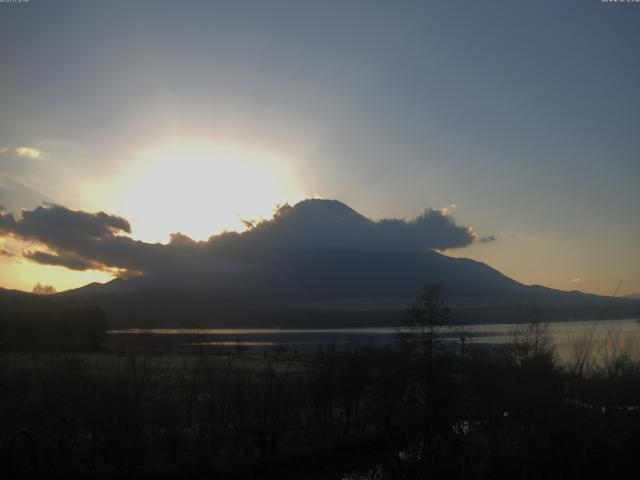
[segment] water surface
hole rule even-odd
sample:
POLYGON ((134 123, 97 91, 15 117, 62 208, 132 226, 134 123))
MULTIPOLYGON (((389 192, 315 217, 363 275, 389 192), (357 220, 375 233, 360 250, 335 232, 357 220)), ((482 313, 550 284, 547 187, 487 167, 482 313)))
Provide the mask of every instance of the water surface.
MULTIPOLYGON (((223 328, 203 329, 181 328, 163 328, 112 330, 107 333, 113 338, 124 336, 134 339, 139 336, 152 336, 174 344, 197 346, 223 346, 254 348, 271 348, 275 347, 306 351, 314 349, 321 345, 334 345, 338 347, 356 343, 382 345, 396 341, 399 333, 408 329, 397 327, 363 327, 358 328, 300 329, 258 328, 223 328)), ((543 324, 561 360, 569 360, 584 348, 591 348, 596 355, 601 357, 616 352, 626 352, 636 355, 640 337, 640 323, 635 318, 622 320, 578 321, 555 322, 543 324)), ((463 327, 466 344, 494 345, 507 344, 513 341, 514 333, 522 324, 502 324, 491 324, 471 325, 463 327)), ((444 327, 440 329, 446 342, 460 342, 460 331, 444 327)))

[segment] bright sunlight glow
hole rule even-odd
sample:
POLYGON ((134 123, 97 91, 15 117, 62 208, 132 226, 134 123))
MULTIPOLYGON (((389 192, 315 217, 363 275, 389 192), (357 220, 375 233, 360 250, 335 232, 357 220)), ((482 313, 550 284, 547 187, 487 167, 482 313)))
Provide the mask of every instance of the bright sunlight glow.
POLYGON ((283 161, 272 154, 233 147, 191 143, 179 143, 143 151, 120 178, 113 193, 117 211, 131 221, 134 237, 142 240, 166 242, 170 233, 179 231, 197 240, 202 240, 224 230, 245 230, 243 219, 270 218, 276 205, 299 200, 303 197, 302 192, 298 190, 293 176, 283 161))

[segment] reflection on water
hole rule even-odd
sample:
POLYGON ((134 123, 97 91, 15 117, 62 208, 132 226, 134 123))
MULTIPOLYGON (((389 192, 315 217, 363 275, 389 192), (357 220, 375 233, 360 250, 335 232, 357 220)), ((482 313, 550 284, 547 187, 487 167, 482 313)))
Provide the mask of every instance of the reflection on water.
MULTIPOLYGON (((596 360, 602 360, 608 355, 626 353, 632 356, 637 356, 640 334, 640 322, 635 319, 622 319, 620 320, 581 321, 554 322, 545 324, 550 338, 561 361, 565 362, 569 361, 587 350, 591 351, 596 360)), ((513 324, 504 324, 502 325, 484 325, 469 327, 470 336, 476 343, 485 344, 505 344, 511 342, 513 333, 517 325, 513 324), (482 335, 474 337, 474 332, 482 335)))
POLYGON ((328 334, 332 333, 339 334, 394 334, 403 329, 396 327, 362 327, 360 328, 342 328, 320 329, 291 329, 269 328, 216 328, 212 329, 182 328, 164 328, 136 329, 110 330, 106 333, 113 334, 147 334, 170 335, 270 335, 293 334, 328 334))
POLYGON ((182 344, 185 346, 194 347, 266 347, 271 347, 276 345, 276 343, 272 342, 241 341, 213 341, 209 342, 194 342, 182 344))
MULTIPOLYGON (((396 338, 398 333, 407 330, 396 327, 365 327, 363 328, 299 329, 257 328, 228 328, 200 329, 182 328, 110 330, 109 335, 123 336, 149 335, 180 339, 177 343, 195 346, 223 346, 270 347, 278 345, 309 347, 326 344, 367 343, 383 344, 393 342, 396 338)), ((640 323, 634 319, 622 320, 578 321, 555 322, 546 324, 548 335, 555 345, 559 358, 566 361, 582 349, 591 348, 596 355, 604 355, 608 352, 624 352, 635 356, 640 334, 640 323)), ((483 324, 465 326, 466 342, 484 345, 511 343, 517 324, 483 324)), ((450 343, 459 341, 456 335, 446 338, 450 343)), ((446 327, 440 330, 444 335, 451 334, 446 327)))

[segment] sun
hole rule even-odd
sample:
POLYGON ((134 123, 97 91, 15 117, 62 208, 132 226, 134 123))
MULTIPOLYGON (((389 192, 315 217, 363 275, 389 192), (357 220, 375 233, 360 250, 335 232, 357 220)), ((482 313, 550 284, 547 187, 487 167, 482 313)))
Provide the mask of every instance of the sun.
POLYGON ((300 200, 303 196, 287 163, 276 155, 266 152, 232 146, 182 142, 149 149, 141 152, 122 176, 113 194, 117 210, 130 220, 135 238, 147 241, 157 241, 166 242, 170 233, 179 231, 197 240, 202 240, 224 230, 245 230, 243 219, 267 218, 271 216, 276 205, 300 200))

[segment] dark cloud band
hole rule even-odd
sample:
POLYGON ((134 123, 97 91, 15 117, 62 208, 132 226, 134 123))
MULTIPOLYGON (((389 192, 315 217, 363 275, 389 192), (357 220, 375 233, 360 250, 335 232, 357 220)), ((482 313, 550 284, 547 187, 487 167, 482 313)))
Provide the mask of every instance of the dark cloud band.
POLYGON ((58 205, 47 204, 30 211, 24 209, 19 216, 0 212, 0 236, 9 236, 46 247, 46 251, 32 249, 22 252, 22 257, 41 264, 58 265, 75 270, 99 269, 110 270, 116 269, 124 274, 141 271, 146 274, 170 274, 175 271, 190 272, 220 271, 224 269, 254 267, 274 255, 285 255, 290 252, 324 250, 381 251, 412 251, 422 249, 447 249, 465 247, 477 238, 472 229, 456 225, 453 219, 441 210, 429 209, 413 220, 391 219, 372 221, 338 201, 324 200, 306 200, 293 206, 286 205, 279 208, 272 219, 260 222, 251 222, 247 231, 242 233, 228 232, 210 237, 207 241, 197 242, 182 234, 173 234, 169 244, 154 244, 137 241, 129 237, 132 228, 126 219, 102 212, 92 213, 71 210, 58 205))

